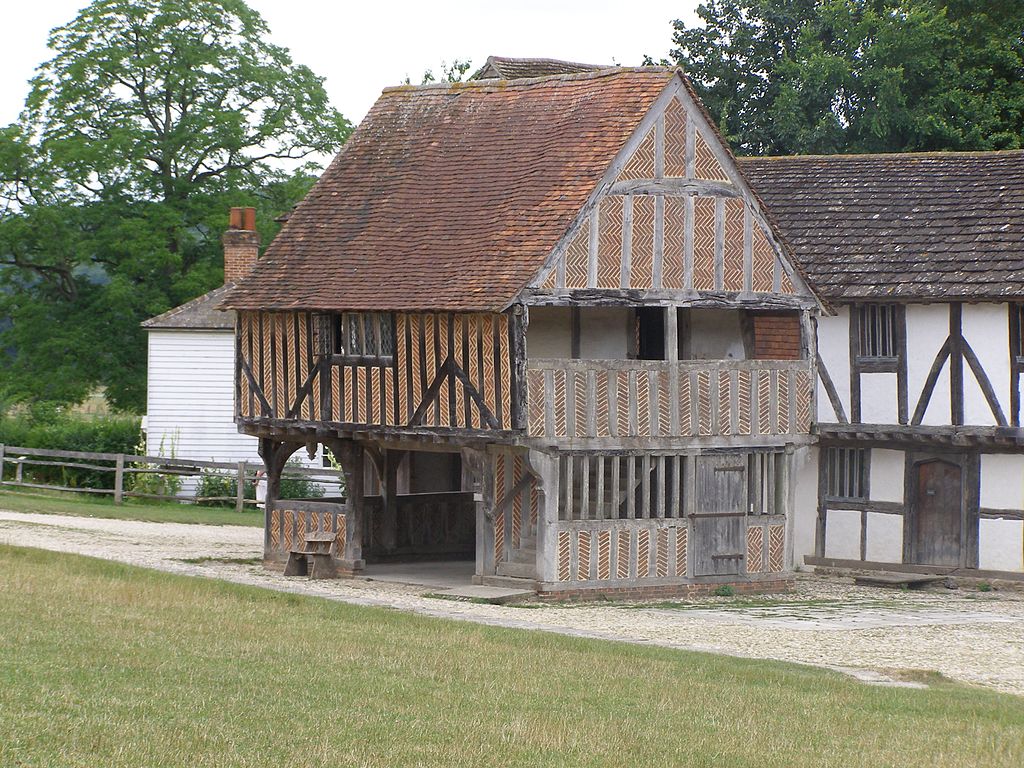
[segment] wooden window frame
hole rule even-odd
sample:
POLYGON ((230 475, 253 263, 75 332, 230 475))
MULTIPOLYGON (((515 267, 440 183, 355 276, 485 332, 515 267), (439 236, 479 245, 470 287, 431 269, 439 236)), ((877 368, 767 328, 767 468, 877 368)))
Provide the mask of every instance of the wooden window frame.
POLYGON ((844 502, 865 502, 869 500, 870 449, 834 445, 821 447, 820 459, 823 463, 824 483, 824 496, 827 501, 844 502), (836 472, 842 468, 842 477, 836 472))
POLYGON ((386 312, 345 312, 335 315, 333 330, 335 354, 341 357, 343 363, 371 367, 386 367, 394 364, 394 352, 396 343, 394 314, 386 312), (354 330, 358 340, 355 352, 348 347, 354 330), (390 353, 385 353, 384 349, 390 347, 390 353), (382 322, 386 317, 387 323, 382 322))
POLYGON ((855 306, 856 317, 857 361, 862 371, 871 372, 889 372, 898 370, 900 351, 900 340, 904 332, 902 325, 906 320, 897 303, 862 303, 855 306))

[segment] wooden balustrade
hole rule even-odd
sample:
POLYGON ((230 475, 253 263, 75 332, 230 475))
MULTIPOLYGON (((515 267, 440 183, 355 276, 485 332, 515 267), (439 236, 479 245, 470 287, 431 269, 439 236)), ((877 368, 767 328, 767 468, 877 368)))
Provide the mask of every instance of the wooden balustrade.
POLYGON ((688 361, 684 362, 549 360, 533 360, 527 366, 529 436, 556 438, 761 436, 807 433, 810 429, 813 401, 811 367, 808 361, 688 361))

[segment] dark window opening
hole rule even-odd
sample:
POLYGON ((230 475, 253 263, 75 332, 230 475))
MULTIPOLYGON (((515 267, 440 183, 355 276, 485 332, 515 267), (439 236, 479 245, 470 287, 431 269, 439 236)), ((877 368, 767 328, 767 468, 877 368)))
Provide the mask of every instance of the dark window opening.
POLYGON ((389 313, 344 313, 337 316, 337 323, 335 335, 336 351, 350 362, 363 365, 390 365, 393 361, 395 342, 393 316, 389 313))
POLYGON ((665 329, 665 311, 662 307, 638 308, 636 312, 637 344, 637 358, 643 360, 666 360, 665 329))
POLYGON ((1011 335, 1011 341, 1013 348, 1011 351, 1018 364, 1024 364, 1024 304, 1010 304, 1011 322, 1013 325, 1011 335))
POLYGON ((830 447, 821 452, 824 463, 826 496, 831 499, 864 500, 867 496, 867 473, 866 449, 852 448, 830 447))
POLYGON ((898 345, 897 341, 899 317, 896 304, 868 304, 859 306, 859 355, 862 359, 893 360, 898 357, 898 345))

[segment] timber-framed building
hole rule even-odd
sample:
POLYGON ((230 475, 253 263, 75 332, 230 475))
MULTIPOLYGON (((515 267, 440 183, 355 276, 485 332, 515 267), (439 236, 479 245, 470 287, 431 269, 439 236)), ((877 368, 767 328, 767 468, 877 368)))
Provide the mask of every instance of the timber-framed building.
POLYGON ((792 569, 796 469, 809 450, 814 409, 815 318, 822 305, 682 74, 671 68, 618 68, 555 76, 387 89, 248 276, 233 288, 223 305, 237 312, 237 418, 240 430, 259 437, 269 479, 265 551, 268 563, 279 563, 312 531, 334 535, 331 555, 338 569, 355 572, 387 559, 469 556, 479 583, 518 583, 550 595, 681 593, 729 583, 752 589, 780 586, 792 569), (348 494, 344 504, 278 499, 279 469, 294 450, 328 446, 344 471, 348 494))
POLYGON ((816 287, 836 310, 819 321, 817 365, 820 445, 800 473, 796 548, 809 565, 1021 579, 1024 574, 1024 432, 1021 428, 1021 373, 1024 357, 1024 151, 1005 151, 743 159, 742 167, 768 205, 816 287))

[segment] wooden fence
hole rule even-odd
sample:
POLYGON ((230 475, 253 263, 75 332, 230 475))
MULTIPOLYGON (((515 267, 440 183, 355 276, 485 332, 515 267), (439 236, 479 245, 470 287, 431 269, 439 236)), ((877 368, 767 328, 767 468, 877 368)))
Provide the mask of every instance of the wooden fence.
MULTIPOLYGON (((262 470, 262 464, 248 461, 229 462, 128 454, 55 450, 0 444, 0 487, 17 487, 34 489, 112 495, 116 504, 120 504, 129 497, 202 503, 233 502, 237 511, 242 511, 246 504, 254 505, 257 501, 244 497, 247 483, 256 481, 256 473, 262 470), (232 479, 235 493, 223 496, 185 496, 138 491, 124 481, 130 476, 155 475, 174 477, 197 477, 211 471, 232 479), (96 488, 34 481, 31 472, 32 467, 112 473, 113 487, 96 488), (7 474, 12 474, 14 479, 6 479, 7 474)), ((339 484, 339 475, 328 469, 286 466, 281 479, 306 479, 322 485, 335 486, 339 484)))

